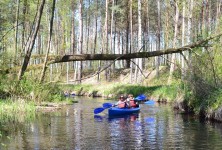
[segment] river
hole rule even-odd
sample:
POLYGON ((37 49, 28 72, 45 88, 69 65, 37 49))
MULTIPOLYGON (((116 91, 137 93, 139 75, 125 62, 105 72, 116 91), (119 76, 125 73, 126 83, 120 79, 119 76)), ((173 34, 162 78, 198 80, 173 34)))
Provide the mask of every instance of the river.
POLYGON ((157 103, 153 106, 142 104, 140 105, 141 109, 139 114, 122 117, 114 117, 110 118, 106 109, 98 115, 93 115, 93 110, 98 107, 101 107, 103 103, 108 102, 114 103, 114 101, 108 101, 101 98, 90 98, 80 97, 75 99, 80 101, 76 104, 66 106, 60 110, 53 112, 38 113, 33 121, 22 123, 0 123, 0 149, 19 150, 28 150, 32 149, 37 150, 47 150, 51 149, 56 150, 61 150, 65 149, 70 150, 78 150, 82 149, 97 150, 117 150, 140 149, 191 149, 195 150, 200 149, 222 149, 222 124, 213 122, 203 121, 191 115, 180 114, 172 110, 172 107, 168 104, 159 104, 157 103))

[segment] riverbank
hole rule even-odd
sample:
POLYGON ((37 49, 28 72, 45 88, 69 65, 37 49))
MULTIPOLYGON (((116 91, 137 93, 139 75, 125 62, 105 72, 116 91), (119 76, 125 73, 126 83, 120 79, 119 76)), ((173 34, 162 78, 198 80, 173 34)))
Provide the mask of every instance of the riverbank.
POLYGON ((181 113, 193 113, 198 116, 210 120, 218 121, 222 122, 222 105, 221 101, 222 94, 222 90, 218 90, 209 97, 205 99, 201 99, 195 98, 192 94, 183 83, 178 81, 170 85, 155 85, 151 86, 133 85, 117 83, 104 83, 92 84, 70 85, 63 85, 59 88, 75 93, 76 96, 101 97, 108 99, 116 99, 117 101, 119 95, 123 95, 128 96, 126 95, 130 93, 136 96, 140 94, 144 94, 148 97, 146 98, 161 103, 171 103, 173 109, 177 110, 181 113))
MULTIPOLYGON (((129 83, 130 79, 130 70, 128 69, 117 70, 112 76, 110 82, 105 82, 103 77, 101 81, 97 83, 96 77, 85 80, 80 84, 75 84, 71 83, 69 84, 58 82, 55 83, 41 84, 33 80, 28 79, 22 80, 19 84, 15 81, 9 79, 5 80, 1 77, 0 96, 2 102, 9 98, 12 102, 16 102, 20 99, 28 103, 33 102, 36 106, 40 106, 37 110, 42 110, 51 111, 51 109, 46 106, 43 106, 42 103, 59 103, 63 102, 67 100, 64 95, 64 91, 71 93, 75 93, 76 96, 103 97, 106 99, 112 99, 117 100, 119 95, 125 95, 132 94, 136 96, 140 94, 145 94, 147 98, 153 100, 157 102, 170 103, 172 104, 172 109, 175 109, 182 113, 194 113, 204 118, 213 120, 222 121, 222 89, 212 89, 208 95, 206 96, 197 97, 190 86, 186 83, 182 82, 181 79, 176 76, 177 75, 175 72, 173 80, 170 85, 167 84, 168 74, 168 67, 161 67, 160 71, 161 75, 156 79, 154 70, 143 72, 150 75, 139 84, 133 84, 129 83), (11 86, 16 85, 18 86, 11 86)), ((199 95, 204 91, 199 90, 199 95)), ((9 112, 3 111, 7 114, 9 112)), ((201 87, 206 87, 204 86, 198 86, 201 87)), ((52 109, 54 112, 54 107, 52 109)))

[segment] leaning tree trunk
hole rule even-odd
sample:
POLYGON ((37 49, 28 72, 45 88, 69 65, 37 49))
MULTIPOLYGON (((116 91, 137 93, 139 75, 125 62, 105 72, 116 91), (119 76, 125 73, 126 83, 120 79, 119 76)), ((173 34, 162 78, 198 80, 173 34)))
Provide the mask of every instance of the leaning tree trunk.
POLYGON ((43 69, 41 75, 40 82, 43 82, 45 75, 46 69, 48 68, 46 68, 48 56, 50 48, 52 35, 53 26, 54 12, 55 8, 55 4, 56 0, 53 0, 52 11, 52 13, 50 21, 49 34, 47 48, 46 54, 43 66, 43 69))
POLYGON ((25 56, 23 63, 18 75, 18 80, 21 80, 27 68, 31 55, 35 42, 36 37, 38 32, 41 19, 42 15, 45 2, 45 0, 42 0, 42 1, 39 8, 37 17, 37 21, 36 22, 34 31, 31 38, 29 40, 25 48, 26 53, 25 56))

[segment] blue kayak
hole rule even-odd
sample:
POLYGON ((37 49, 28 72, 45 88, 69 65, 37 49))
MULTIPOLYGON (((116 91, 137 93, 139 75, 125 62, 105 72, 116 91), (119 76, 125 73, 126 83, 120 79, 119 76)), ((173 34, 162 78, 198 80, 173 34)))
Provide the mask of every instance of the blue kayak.
POLYGON ((132 108, 125 108, 111 107, 113 108, 109 108, 108 113, 108 114, 113 116, 114 115, 126 115, 130 114, 137 113, 140 111, 140 107, 132 108))

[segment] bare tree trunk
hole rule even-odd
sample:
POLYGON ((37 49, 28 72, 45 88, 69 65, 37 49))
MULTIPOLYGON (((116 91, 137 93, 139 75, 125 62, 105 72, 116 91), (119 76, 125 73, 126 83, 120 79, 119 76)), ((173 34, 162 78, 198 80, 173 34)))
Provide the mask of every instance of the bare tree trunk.
MULTIPOLYGON (((76 53, 75 46, 75 2, 76 1, 72 0, 72 11, 71 18, 72 16, 71 23, 72 28, 71 31, 71 50, 72 54, 75 54, 76 53)), ((73 65, 72 63, 74 72, 73 77, 75 81, 76 79, 76 73, 75 75, 76 71, 74 71, 78 68, 75 67, 76 62, 73 62, 73 65)))
MULTIPOLYGON (((21 48, 24 49, 25 43, 25 24, 26 20, 27 6, 28 8, 27 4, 27 0, 24 0, 23 5, 23 15, 22 22, 23 20, 22 25, 22 29, 23 27, 22 32, 22 42, 21 40, 22 45, 21 48)), ((20 55, 21 57, 21 54, 20 55)))
MULTIPOLYGON (((82 49, 83 43, 83 19, 82 6, 82 2, 83 4, 82 0, 79 0, 79 43, 78 47, 79 45, 78 52, 80 54, 82 54, 83 47, 82 49)), ((81 84, 82 72, 82 61, 81 61, 79 62, 78 63, 78 79, 81 84)))
POLYGON ((93 53, 94 55, 96 53, 97 41, 97 24, 98 20, 97 22, 98 18, 98 0, 96 0, 96 6, 95 19, 95 29, 94 36, 95 34, 94 39, 93 53))
POLYGON ((217 6, 216 19, 216 28, 220 27, 218 26, 220 23, 221 9, 221 1, 219 0, 217 2, 217 6))
POLYGON ((73 0, 72 2, 72 17, 71 22, 72 26, 71 33, 71 50, 74 55, 76 53, 75 48, 75 5, 73 0))
POLYGON ((19 10, 20 4, 20 0, 17 0, 17 8, 16 15, 15 30, 15 52, 14 59, 14 63, 17 63, 18 47, 18 24, 19 16, 19 12, 20 8, 19 10))
MULTIPOLYGON (((183 2, 183 13, 182 18, 183 16, 182 21, 182 46, 186 45, 185 44, 185 16, 186 18, 185 13, 185 2, 183 2)), ((185 61, 183 57, 182 58, 182 63, 181 76, 182 80, 184 80, 185 72, 184 73, 185 69, 185 61)), ((185 55, 184 51, 183 54, 184 55, 185 55)))
MULTIPOLYGON (((188 23, 188 37, 187 41, 189 45, 192 41, 195 41, 193 39, 193 35, 194 35, 192 30, 193 22, 192 24, 193 16, 193 12, 192 14, 193 10, 193 0, 189 0, 189 5, 190 3, 189 8, 189 10, 190 14, 189 12, 188 23)), ((192 56, 190 52, 189 51, 188 58, 190 65, 192 60, 191 56, 192 56)))
POLYGON ((112 7, 111 18, 110 31, 110 53, 112 53, 112 48, 113 48, 112 44, 113 34, 113 29, 114 15, 115 12, 114 11, 115 0, 112 0, 112 7))
MULTIPOLYGON (((132 45, 133 43, 132 44, 133 38, 133 14, 132 10, 133 4, 133 0, 130 0, 130 54, 132 51, 132 45)), ((133 64, 131 60, 130 63, 130 83, 133 83, 133 64)))
MULTIPOLYGON (((160 41, 161 43, 160 38, 160 32, 161 28, 160 30, 161 26, 160 21, 161 21, 160 6, 160 0, 157 0, 157 4, 158 16, 158 25, 157 29, 158 27, 157 32, 157 44, 156 49, 159 50, 160 50, 160 41)), ((157 60, 155 60, 156 72, 156 77, 159 78, 159 70, 160 60, 158 59, 160 59, 158 56, 154 58, 157 60)))
POLYGON ((38 32, 39 27, 42 15, 45 2, 45 0, 42 0, 42 1, 39 8, 38 12, 37 19, 35 26, 35 28, 33 32, 32 36, 29 40, 25 48, 26 54, 21 68, 18 75, 18 79, 21 80, 27 68, 31 55, 35 42, 36 37, 38 32))
MULTIPOLYGON (((142 11, 141 0, 138 0, 138 49, 141 49, 142 47, 142 11)), ((142 63, 142 59, 140 59, 142 58, 138 59, 138 65, 141 71, 142 69, 143 71, 142 63)), ((138 81, 141 82, 142 80, 142 74, 138 69, 138 81)))
MULTIPOLYGON (((129 39, 130 25, 130 12, 128 11, 129 5, 129 1, 127 1, 125 5, 126 5, 126 14, 127 18, 126 25, 126 35, 125 33, 126 37, 126 54, 130 53, 129 50, 129 39)), ((130 60, 127 60, 126 62, 126 66, 124 67, 129 68, 130 68, 130 60)))
POLYGON ((45 73, 47 68, 46 67, 48 59, 48 55, 50 50, 51 41, 52 37, 53 24, 54 16, 55 6, 56 0, 53 0, 52 10, 51 10, 52 12, 50 21, 49 30, 48 40, 47 47, 46 55, 44 60, 43 69, 41 75, 40 82, 42 83, 44 81, 45 73))
MULTIPOLYGON (((118 33, 118 45, 117 43, 118 54, 121 54, 120 47, 121 40, 120 31, 118 33)), ((122 61, 119 61, 119 62, 118 66, 121 67, 122 67, 122 61)))
MULTIPOLYGON (((106 0, 106 11, 105 15, 106 13, 105 20, 105 37, 104 35, 105 39, 105 46, 106 54, 108 54, 109 53, 108 48, 108 8, 109 0, 106 0)), ((105 74, 106 82, 108 79, 108 75, 109 77, 108 73, 108 69, 105 70, 105 74)), ((104 64, 107 65, 107 62, 104 64)))
POLYGON ((87 34, 86 39, 86 53, 90 52, 88 51, 89 47, 89 40, 90 34, 89 30, 90 22, 90 11, 89 13, 90 7, 90 0, 88 0, 89 9, 88 7, 89 10, 87 11, 86 24, 86 30, 87 34))
MULTIPOLYGON (((176 46, 177 38, 178 26, 179 12, 178 4, 175 0, 175 19, 174 32, 173 47, 174 49, 176 46)), ((170 84, 172 80, 172 75, 175 69, 176 55, 174 54, 172 54, 171 62, 172 62, 170 66, 170 74, 168 80, 168 84, 170 84)))

